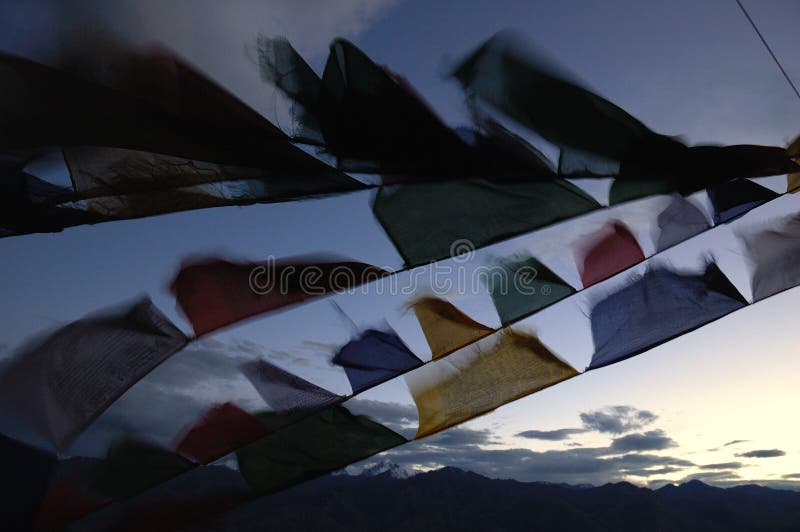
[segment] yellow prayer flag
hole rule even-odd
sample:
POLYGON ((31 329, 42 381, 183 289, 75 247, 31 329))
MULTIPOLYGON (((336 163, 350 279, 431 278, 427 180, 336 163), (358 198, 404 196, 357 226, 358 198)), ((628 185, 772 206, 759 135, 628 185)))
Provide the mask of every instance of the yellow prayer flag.
POLYGON ((423 297, 411 304, 416 315, 432 353, 433 360, 443 357, 492 333, 493 329, 474 320, 459 310, 452 304, 444 300, 432 297, 423 297))
POLYGON ((795 193, 800 192, 800 173, 787 174, 787 192, 791 193, 795 193))
POLYGON ((506 329, 477 344, 474 349, 462 351, 437 362, 429 364, 410 374, 406 378, 419 412, 419 428, 415 438, 419 439, 476 417, 507 403, 577 375, 577 371, 557 357, 533 335, 506 329))

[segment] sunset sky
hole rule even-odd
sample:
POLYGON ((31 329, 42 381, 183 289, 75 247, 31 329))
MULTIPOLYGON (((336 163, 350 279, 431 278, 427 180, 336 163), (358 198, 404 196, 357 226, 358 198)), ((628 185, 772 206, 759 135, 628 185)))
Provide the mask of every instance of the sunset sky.
MULTIPOLYGON (((517 30, 586 84, 660 133, 680 136, 691 143, 785 145, 800 132, 800 103, 733 0, 558 2, 510 0, 451 2, 404 0, 269 0, 233 3, 129 0, 114 3, 78 1, 65 8, 58 2, 0 2, 0 48, 46 61, 99 27, 137 44, 160 42, 174 49, 286 130, 289 126, 285 102, 260 79, 252 54, 256 37, 286 35, 319 73, 332 37, 347 37, 374 59, 406 77, 449 125, 459 126, 468 119, 457 84, 445 78, 448 68, 488 37, 505 27, 517 30)), ((506 406, 462 426, 387 453, 392 461, 420 468, 453 465, 495 477, 596 484, 621 480, 654 485, 694 478, 721 485, 757 482, 800 488, 800 448, 797 415, 800 375, 795 311, 800 295, 795 288, 624 362, 587 373, 506 406)), ((182 258, 197 253, 255 260, 328 251, 394 270, 403 263, 370 211, 371 191, 342 196, 295 203, 201 210, 0 240, 0 276, 5 280, 0 309, 0 356, 6 357, 29 336, 145 293, 187 333, 189 325, 177 310, 167 287, 182 258)), ((73 445, 70 454, 101 454, 111 436, 126 431, 167 443, 206 407, 223 399, 257 410, 262 399, 235 368, 244 357, 262 356, 340 394, 350 390, 343 372, 327 363, 332 353, 353 335, 353 327, 327 299, 227 329, 174 356, 131 390, 73 445)), ((468 269, 516 251, 531 250, 572 285, 579 283, 570 245, 606 218, 619 217, 634 227, 645 251, 653 251, 654 219, 668 200, 660 197, 597 213, 478 251, 472 264, 446 263, 468 269)), ((797 211, 800 197, 786 196, 657 258, 681 268, 696 269, 708 250, 745 296, 750 297, 746 263, 733 233, 797 211)), ((523 323, 559 355, 582 370, 592 353, 587 315, 589 304, 625 279, 613 279, 562 302, 523 323)), ((800 55, 795 52, 800 5, 796 0, 749 0, 744 3, 794 82, 800 84, 800 55)), ((375 293, 374 286, 367 292, 333 298, 359 328, 387 318, 416 352, 431 357, 411 315, 401 312, 409 297, 375 293)), ((364 394, 359 407, 388 419, 416 415, 402 377, 364 394)), ((500 323, 486 291, 479 286, 469 292, 444 295, 480 322, 496 327, 500 323)), ((52 179, 66 179, 56 160, 38 171, 52 179)), ((608 182, 588 185, 598 199, 607 199, 608 182)), ((785 178, 763 179, 763 184, 783 193, 785 178)), ((703 193, 691 200, 705 207, 703 193)))

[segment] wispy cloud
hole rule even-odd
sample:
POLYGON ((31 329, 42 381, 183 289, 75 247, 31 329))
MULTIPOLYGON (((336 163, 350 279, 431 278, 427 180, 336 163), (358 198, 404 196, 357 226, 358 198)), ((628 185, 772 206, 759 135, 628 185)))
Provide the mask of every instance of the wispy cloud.
POLYGON ((577 428, 563 428, 565 429, 547 430, 526 430, 515 435, 518 437, 550 441, 560 441, 569 439, 573 435, 587 432, 587 429, 577 428))
POLYGON ((723 463, 718 463, 706 464, 698 466, 700 469, 707 470, 738 469, 744 467, 744 464, 740 462, 727 462, 723 463))
POLYGON ((785 456, 785 451, 778 449, 763 449, 759 450, 754 450, 742 453, 738 453, 734 456, 740 457, 753 458, 765 458, 778 457, 785 456))
POLYGON ((618 406, 613 406, 594 411, 581 413, 580 417, 586 428, 592 430, 603 433, 620 434, 640 429, 652 423, 657 419, 657 415, 647 410, 640 410, 631 406, 623 405, 618 406))

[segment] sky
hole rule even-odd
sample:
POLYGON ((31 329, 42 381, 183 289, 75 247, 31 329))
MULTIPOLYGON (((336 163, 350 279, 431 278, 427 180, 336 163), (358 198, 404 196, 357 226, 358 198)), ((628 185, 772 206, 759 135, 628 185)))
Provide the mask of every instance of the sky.
MULTIPOLYGON (((460 3, 405 0, 288 1, 272 0, 221 4, 213 1, 78 2, 16 2, 0 0, 0 48, 51 63, 101 29, 138 45, 159 42, 176 50, 281 127, 289 128, 285 102, 259 78, 252 51, 256 37, 284 35, 320 72, 332 37, 345 36, 378 62, 405 76, 449 125, 467 122, 462 96, 445 74, 455 61, 501 28, 514 28, 594 90, 619 105, 659 133, 681 136, 689 142, 787 144, 800 130, 800 104, 734 1, 616 1, 596 2, 468 1, 460 3)), ((793 311, 800 293, 793 289, 624 362, 583 375, 503 407, 466 425, 388 453, 389 460, 419 468, 453 465, 495 477, 593 484, 625 480, 648 486, 696 478, 721 485, 757 482, 790 487, 800 486, 800 451, 795 420, 800 367, 793 340, 793 311)), ((0 276, 5 282, 0 308, 0 356, 7 357, 30 336, 146 292, 183 330, 190 330, 166 288, 184 256, 210 253, 253 260, 327 251, 396 270, 403 263, 369 210, 371 192, 295 203, 214 209, 68 229, 61 233, 0 239, 0 276)), ((70 454, 99 455, 114 435, 132 432, 165 444, 213 402, 229 399, 255 411, 263 402, 235 367, 245 358, 264 357, 340 394, 349 390, 344 374, 326 362, 351 336, 354 328, 326 299, 225 330, 174 356, 124 395, 69 449, 70 454)), ((601 212, 476 252, 473 263, 448 263, 469 269, 521 250, 532 251, 571 284, 579 283, 570 245, 612 214, 601 212)), ((583 369, 591 353, 591 338, 585 313, 590 303, 621 281, 611 279, 526 321, 559 356, 583 369)), ((785 197, 729 226, 718 229, 659 258, 677 266, 697 269, 702 252, 711 249, 726 273, 747 296, 747 269, 732 232, 797 210, 798 198, 785 197)), ((427 355, 424 340, 403 306, 408 296, 376 293, 374 285, 367 293, 347 294, 334 298, 358 328, 387 319, 418 354, 427 355)), ((792 0, 749 1, 744 3, 794 82, 800 81, 800 57, 794 52, 800 5, 792 0)), ((405 426, 417 417, 401 378, 364 394, 352 407, 405 426)), ((614 214, 634 227, 645 251, 652 251, 654 220, 667 199, 653 198, 615 209, 614 214)), ((500 325, 485 289, 475 287, 461 294, 455 289, 445 296, 482 323, 500 325)), ((589 190, 603 200, 608 184, 594 183, 589 190)), ((420 290, 429 290, 430 270, 422 269, 420 290)), ((401 286, 409 286, 414 272, 399 276, 401 286)), ((780 192, 781 178, 763 181, 780 192)), ((57 180, 57 165, 41 170, 57 180)), ((702 193, 691 200, 707 209, 702 193)))

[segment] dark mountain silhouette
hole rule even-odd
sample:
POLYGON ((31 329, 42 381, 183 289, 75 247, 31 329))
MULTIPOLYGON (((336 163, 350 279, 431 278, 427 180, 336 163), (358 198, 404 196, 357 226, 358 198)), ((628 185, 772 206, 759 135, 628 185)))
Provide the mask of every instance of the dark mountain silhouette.
POLYGON ((800 492, 773 489, 751 485, 722 489, 695 480, 678 486, 669 485, 654 491, 623 482, 596 487, 572 486, 490 479, 474 473, 448 467, 404 479, 395 478, 389 471, 375 476, 328 476, 243 506, 216 522, 208 522, 202 530, 275 530, 343 532, 366 530, 397 531, 442 531, 459 530, 515 531, 519 530, 600 531, 800 531, 800 492))

